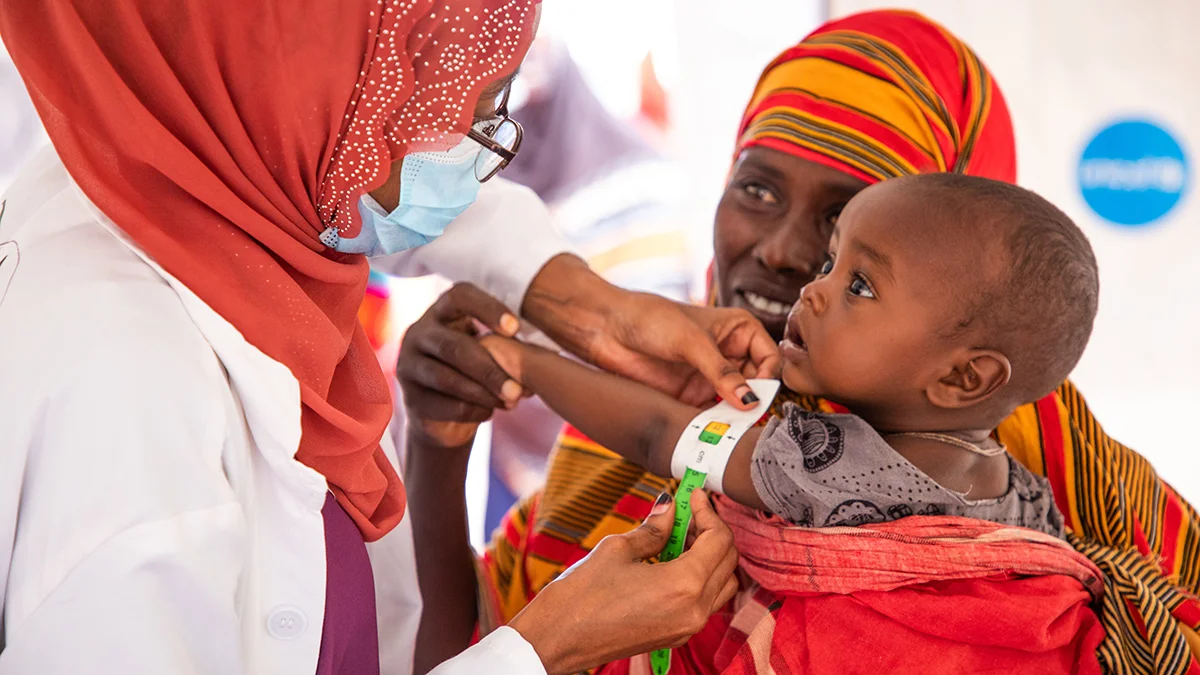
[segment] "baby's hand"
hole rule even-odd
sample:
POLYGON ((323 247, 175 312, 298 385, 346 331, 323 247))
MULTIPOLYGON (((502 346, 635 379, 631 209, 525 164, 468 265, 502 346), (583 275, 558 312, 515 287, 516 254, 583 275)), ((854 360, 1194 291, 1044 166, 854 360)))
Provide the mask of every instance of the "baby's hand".
POLYGON ((518 341, 495 334, 481 337, 480 342, 495 362, 513 380, 519 383, 522 381, 522 351, 527 347, 518 341))
POLYGON ((476 339, 476 321, 499 333, 510 335, 515 333, 520 324, 501 303, 474 286, 460 283, 443 295, 405 334, 397 367, 397 375, 403 391, 410 436, 415 433, 424 442, 446 448, 464 447, 471 442, 479 423, 489 419, 495 408, 511 408, 520 400, 522 389, 518 383, 507 377, 476 339))

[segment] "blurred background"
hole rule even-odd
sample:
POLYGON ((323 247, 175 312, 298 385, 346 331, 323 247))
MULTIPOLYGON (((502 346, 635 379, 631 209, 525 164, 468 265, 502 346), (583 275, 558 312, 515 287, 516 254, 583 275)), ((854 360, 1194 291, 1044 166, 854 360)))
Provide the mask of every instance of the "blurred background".
MULTIPOLYGON (((967 41, 991 68, 1009 103, 1017 136, 1019 181, 1067 211, 1086 230, 1099 259, 1103 290, 1095 333, 1074 378, 1110 435, 1142 452, 1189 501, 1200 502, 1200 445, 1192 435, 1191 415, 1200 411, 1200 301, 1191 283, 1200 266, 1200 206, 1195 195, 1194 153, 1200 140, 1200 90, 1193 75, 1200 64, 1200 4, 1189 0, 1056 0, 878 2, 871 0, 610 0, 602 5, 568 0, 544 0, 542 31, 513 93, 513 116, 526 125, 526 146, 504 176, 533 187, 552 208, 559 226, 600 272, 618 284, 684 299, 701 299, 711 248, 712 215, 723 187, 742 110, 764 65, 826 19, 878 7, 902 7, 923 12, 967 41)), ((533 401, 481 433, 470 474, 473 536, 478 544, 513 500, 535 489, 558 423, 533 401)), ((439 279, 394 280, 376 277, 362 315, 379 346, 385 367, 392 367, 399 336, 446 284, 439 279)), ((0 59, 0 191, 45 139, 8 57, 0 59)))

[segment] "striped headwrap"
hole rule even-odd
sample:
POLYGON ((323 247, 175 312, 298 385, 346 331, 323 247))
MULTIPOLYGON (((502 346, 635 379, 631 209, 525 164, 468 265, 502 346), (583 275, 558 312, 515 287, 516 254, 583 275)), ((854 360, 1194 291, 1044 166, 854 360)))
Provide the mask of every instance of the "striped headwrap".
POLYGON ((1012 124, 1006 104, 990 72, 968 46, 940 26, 913 12, 888 10, 858 14, 826 24, 775 59, 762 74, 740 125, 737 153, 756 145, 771 148, 825 165, 872 183, 897 176, 950 171, 1015 182, 1016 166, 1012 124))
MULTIPOLYGON (((826 24, 775 60, 761 77, 741 126, 737 152, 760 145, 823 164, 871 183, 911 173, 957 171, 1011 182, 1015 180, 1015 153, 1010 116, 995 82, 970 49, 940 26, 915 13, 889 10, 860 14, 826 24)), ((1069 532, 1066 539, 1104 573, 1105 594, 1097 610, 1107 634, 1096 654, 1107 673, 1200 675, 1200 517, 1138 453, 1107 436, 1072 383, 1066 382, 1055 392, 1014 412, 996 431, 999 440, 1030 470, 1049 479, 1069 532)), ((505 518, 483 562, 483 577, 491 581, 483 591, 488 616, 507 621, 541 589, 608 535, 629 531, 647 516, 658 493, 675 484, 629 463, 568 427, 551 457, 545 490, 519 503, 505 518)), ((832 403, 781 391, 774 413, 787 401, 825 412, 846 412, 832 403)))

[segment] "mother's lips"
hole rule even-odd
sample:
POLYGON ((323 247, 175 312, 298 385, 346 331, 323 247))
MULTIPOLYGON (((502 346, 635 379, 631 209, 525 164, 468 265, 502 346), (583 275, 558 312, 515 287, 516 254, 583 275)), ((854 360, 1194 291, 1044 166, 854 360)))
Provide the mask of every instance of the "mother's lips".
POLYGON ((739 292, 747 303, 756 309, 767 314, 771 314, 781 316, 786 316, 792 306, 769 298, 748 290, 739 292))

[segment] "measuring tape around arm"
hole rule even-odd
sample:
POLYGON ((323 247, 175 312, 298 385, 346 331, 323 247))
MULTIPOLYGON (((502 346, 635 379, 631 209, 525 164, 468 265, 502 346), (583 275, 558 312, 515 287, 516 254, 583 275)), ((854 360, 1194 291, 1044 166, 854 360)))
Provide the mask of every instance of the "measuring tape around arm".
MULTIPOLYGON (((660 563, 674 560, 682 554, 692 514, 690 498, 695 489, 703 487, 723 494, 723 474, 732 452, 738 441, 770 408, 780 385, 778 380, 759 379, 748 381, 760 402, 750 411, 741 411, 724 402, 700 413, 688 426, 677 443, 671 462, 672 474, 681 481, 675 496, 675 516, 669 540, 659 557, 660 563)), ((670 669, 671 653, 669 649, 651 651, 650 659, 653 675, 666 675, 670 669)))

